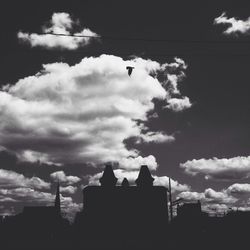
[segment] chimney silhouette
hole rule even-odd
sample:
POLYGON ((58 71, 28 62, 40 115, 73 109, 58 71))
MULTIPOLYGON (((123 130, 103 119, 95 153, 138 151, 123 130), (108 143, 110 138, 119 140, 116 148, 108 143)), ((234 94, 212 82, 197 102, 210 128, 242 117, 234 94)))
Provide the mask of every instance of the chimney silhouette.
POLYGON ((105 169, 104 170, 103 174, 99 181, 100 181, 101 185, 101 186, 108 187, 113 187, 115 186, 117 182, 117 178, 115 176, 111 165, 106 165, 105 169))
POLYGON ((57 213, 60 215, 61 213, 61 209, 60 194, 60 185, 58 181, 57 187, 55 201, 55 206, 54 204, 57 213))
POLYGON ((140 171, 138 177, 135 182, 138 187, 148 187, 153 186, 153 184, 154 178, 152 177, 147 165, 142 165, 140 169, 140 171))

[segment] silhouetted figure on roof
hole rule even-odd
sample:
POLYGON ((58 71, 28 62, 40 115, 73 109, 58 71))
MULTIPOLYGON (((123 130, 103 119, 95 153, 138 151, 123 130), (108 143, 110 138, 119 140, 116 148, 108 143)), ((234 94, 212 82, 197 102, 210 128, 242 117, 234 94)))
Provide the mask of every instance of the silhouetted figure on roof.
POLYGON ((135 180, 137 181, 135 181, 138 187, 148 187, 153 186, 153 184, 154 178, 152 177, 150 172, 147 166, 148 165, 142 165, 137 179, 135 180))
POLYGON ((124 178, 122 182, 122 187, 128 187, 129 185, 129 183, 127 179, 128 178, 124 178))
POLYGON ((129 71, 128 72, 129 77, 131 75, 134 68, 135 67, 129 66, 128 66, 125 68, 129 71))
POLYGON ((115 186, 117 182, 117 178, 115 176, 111 165, 106 165, 105 169, 104 170, 103 174, 99 181, 100 181, 101 185, 105 187, 113 187, 115 186))

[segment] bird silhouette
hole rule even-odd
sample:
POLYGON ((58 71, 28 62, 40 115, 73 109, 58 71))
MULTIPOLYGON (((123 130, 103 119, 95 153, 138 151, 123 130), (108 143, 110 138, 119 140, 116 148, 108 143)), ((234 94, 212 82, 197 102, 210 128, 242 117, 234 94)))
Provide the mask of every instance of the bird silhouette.
POLYGON ((129 77, 131 75, 134 68, 135 67, 129 66, 128 66, 125 68, 129 71, 128 72, 129 77))

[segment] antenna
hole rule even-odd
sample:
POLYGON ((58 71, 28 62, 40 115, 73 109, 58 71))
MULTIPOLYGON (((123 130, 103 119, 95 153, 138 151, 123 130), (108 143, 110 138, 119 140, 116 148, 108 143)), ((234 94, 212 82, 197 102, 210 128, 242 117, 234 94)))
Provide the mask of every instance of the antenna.
POLYGON ((172 221, 173 217, 173 211, 172 204, 172 200, 171 185, 171 180, 169 176, 169 194, 170 208, 170 221, 172 221))

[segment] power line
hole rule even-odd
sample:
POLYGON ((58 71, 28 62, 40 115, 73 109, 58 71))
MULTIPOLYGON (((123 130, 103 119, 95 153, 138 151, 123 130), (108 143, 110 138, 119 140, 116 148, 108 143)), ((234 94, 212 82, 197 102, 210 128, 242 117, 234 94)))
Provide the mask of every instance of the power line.
POLYGON ((174 39, 168 39, 154 38, 150 38, 130 37, 117 37, 113 36, 87 35, 73 34, 53 33, 38 33, 36 34, 44 35, 63 36, 69 37, 88 38, 97 38, 101 39, 123 41, 121 40, 128 41, 134 41, 153 42, 157 42, 176 43, 191 43, 202 44, 206 43, 223 44, 249 44, 250 46, 250 41, 242 40, 241 41, 237 40, 194 40, 174 39))

